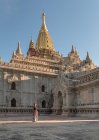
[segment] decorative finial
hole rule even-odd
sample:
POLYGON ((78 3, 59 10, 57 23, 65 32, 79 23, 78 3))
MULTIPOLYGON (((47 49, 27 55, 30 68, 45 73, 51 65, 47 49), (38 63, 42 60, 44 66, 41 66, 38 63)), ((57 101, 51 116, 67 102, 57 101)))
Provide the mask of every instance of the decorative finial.
POLYGON ((42 16, 42 24, 45 25, 45 13, 43 13, 42 16))
POLYGON ((42 18, 42 26, 47 30, 45 17, 45 13, 43 11, 42 18))

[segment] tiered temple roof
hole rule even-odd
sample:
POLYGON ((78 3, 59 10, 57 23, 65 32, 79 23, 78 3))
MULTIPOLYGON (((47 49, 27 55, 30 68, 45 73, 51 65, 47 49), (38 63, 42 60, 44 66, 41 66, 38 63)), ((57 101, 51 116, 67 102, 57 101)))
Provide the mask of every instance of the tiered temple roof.
POLYGON ((0 63, 0 67, 8 67, 12 69, 16 68, 17 69, 25 70, 29 71, 29 70, 33 72, 44 73, 48 74, 57 75, 59 71, 60 70, 64 70, 65 73, 77 72, 88 71, 92 69, 96 68, 96 66, 91 59, 88 52, 87 53, 86 59, 82 61, 80 58, 78 53, 76 49, 72 46, 71 52, 69 53, 67 57, 64 57, 59 54, 59 52, 55 51, 54 47, 53 42, 47 28, 45 19, 45 15, 43 12, 42 17, 42 23, 37 40, 36 44, 35 46, 31 37, 31 39, 29 44, 29 48, 27 52, 27 56, 25 58, 24 56, 21 49, 20 42, 18 42, 18 46, 16 50, 16 51, 13 52, 12 57, 10 63, 0 63))

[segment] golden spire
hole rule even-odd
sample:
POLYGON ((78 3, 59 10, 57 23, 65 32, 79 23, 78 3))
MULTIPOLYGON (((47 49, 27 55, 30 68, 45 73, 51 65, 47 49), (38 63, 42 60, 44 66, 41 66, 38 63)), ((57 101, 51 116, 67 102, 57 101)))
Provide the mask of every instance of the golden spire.
POLYGON ((45 13, 43 13, 42 16, 42 27, 43 27, 48 31, 47 29, 45 17, 45 13))
POLYGON ((42 24, 38 37, 36 44, 36 48, 39 49, 47 49, 54 50, 53 45, 53 43, 49 33, 47 29, 45 18, 45 13, 43 13, 42 16, 42 24))

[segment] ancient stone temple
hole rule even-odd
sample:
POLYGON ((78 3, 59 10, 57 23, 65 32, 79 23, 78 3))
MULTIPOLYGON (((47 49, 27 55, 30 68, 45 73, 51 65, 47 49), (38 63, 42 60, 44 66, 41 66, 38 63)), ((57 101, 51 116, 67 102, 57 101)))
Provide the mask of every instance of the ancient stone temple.
POLYGON ((18 46, 16 50, 12 54, 10 62, 6 63, 0 59, 0 111, 3 112, 5 108, 10 112, 17 111, 15 112, 20 112, 20 110, 25 112, 31 110, 34 103, 37 103, 40 111, 45 112, 49 112, 57 114, 74 115, 87 116, 92 115, 99 116, 99 68, 95 65, 90 57, 88 52, 87 52, 85 60, 81 60, 77 51, 75 47, 72 46, 71 50, 67 57, 64 57, 55 50, 53 42, 47 28, 45 19, 45 15, 43 12, 42 17, 42 23, 35 46, 32 38, 30 41, 26 57, 22 52, 20 42, 18 42, 18 46))

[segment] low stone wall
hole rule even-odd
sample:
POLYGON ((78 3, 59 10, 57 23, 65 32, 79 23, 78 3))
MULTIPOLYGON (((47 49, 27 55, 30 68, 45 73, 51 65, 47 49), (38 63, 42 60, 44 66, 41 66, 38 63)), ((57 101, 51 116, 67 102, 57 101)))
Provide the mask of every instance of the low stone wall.
MULTIPOLYGON (((51 114, 60 115, 64 115, 68 117, 73 117, 80 116, 91 117, 91 116, 95 117, 99 117, 99 108, 77 108, 79 109, 74 108, 71 108, 67 109, 62 109, 64 110, 60 109, 59 110, 55 109, 51 110, 53 109, 39 109, 39 114, 43 114, 46 115, 51 114)), ((13 115, 11 116, 16 115, 24 115, 22 114, 26 115, 30 115, 33 114, 33 109, 31 108, 18 108, 14 107, 16 108, 12 107, 14 108, 10 107, 4 107, 0 108, 0 116, 5 115, 13 115)))
MULTIPOLYGON (((24 108, 20 107, 22 108, 18 107, 20 108, 16 107, 1 107, 0 110, 0 115, 5 114, 32 114, 33 112, 33 108, 32 107, 30 108, 24 108)), ((40 114, 51 114, 52 110, 51 112, 51 109, 40 109, 38 110, 40 114)))
POLYGON ((78 109, 74 108, 70 108, 68 109, 58 110, 56 109, 52 110, 52 113, 58 115, 64 115, 68 117, 77 117, 75 116, 83 117, 81 116, 86 117, 99 117, 99 108, 80 108, 78 109))

